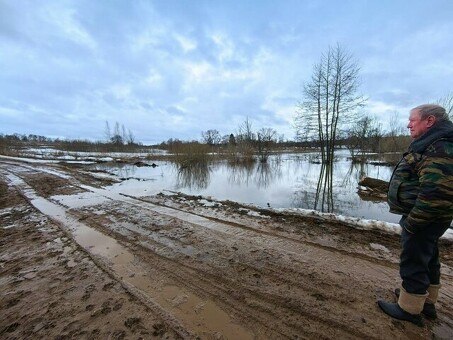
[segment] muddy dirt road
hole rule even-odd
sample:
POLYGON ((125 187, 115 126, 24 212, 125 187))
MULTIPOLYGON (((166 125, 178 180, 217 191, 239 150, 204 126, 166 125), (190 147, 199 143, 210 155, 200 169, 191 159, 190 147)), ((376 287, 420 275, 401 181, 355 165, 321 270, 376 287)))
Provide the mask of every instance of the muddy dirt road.
POLYGON ((399 235, 378 231, 359 230, 346 224, 325 219, 250 208, 230 202, 218 202, 176 194, 165 194, 137 197, 121 193, 121 184, 85 171, 80 167, 52 164, 36 164, 0 159, 0 311, 0 339, 42 338, 55 339, 153 339, 422 339, 452 339, 453 332, 453 248, 448 240, 441 241, 443 284, 438 306, 439 320, 427 322, 423 328, 389 318, 377 308, 377 298, 394 299, 392 290, 399 285, 398 271, 399 235))

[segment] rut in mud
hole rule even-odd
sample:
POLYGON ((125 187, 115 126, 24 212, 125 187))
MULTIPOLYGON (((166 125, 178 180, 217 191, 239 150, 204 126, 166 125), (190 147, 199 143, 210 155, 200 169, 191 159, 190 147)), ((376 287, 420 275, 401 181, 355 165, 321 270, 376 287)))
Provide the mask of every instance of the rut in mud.
POLYGON ((2 237, 1 266, 1 307, 5 315, 0 324, 1 337, 21 337, 31 334, 41 337, 71 337, 83 335, 117 337, 231 339, 365 339, 405 339, 450 338, 453 333, 453 251, 448 241, 442 241, 441 247, 443 286, 439 302, 439 321, 427 322, 424 328, 389 319, 375 306, 378 298, 394 299, 392 289, 398 286, 398 235, 376 230, 358 230, 349 225, 316 217, 310 217, 240 206, 231 202, 209 202, 198 197, 187 197, 181 194, 138 197, 122 194, 120 184, 113 190, 104 181, 81 170, 55 165, 36 165, 7 161, 0 162, 1 206, 2 237), (70 308, 71 312, 64 316, 64 326, 57 312, 70 308), (29 304, 38 299, 41 305, 29 304), (46 294, 53 297, 47 303, 46 294))

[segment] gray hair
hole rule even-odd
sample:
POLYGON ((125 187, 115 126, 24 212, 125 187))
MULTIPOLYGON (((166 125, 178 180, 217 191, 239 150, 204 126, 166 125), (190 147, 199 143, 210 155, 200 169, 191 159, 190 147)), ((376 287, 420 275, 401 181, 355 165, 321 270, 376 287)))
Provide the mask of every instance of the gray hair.
POLYGON ((425 119, 429 116, 433 115, 436 119, 436 121, 448 121, 449 117, 447 113, 445 108, 439 105, 435 104, 424 104, 416 107, 411 110, 411 111, 418 110, 418 111, 420 115, 421 119, 425 119))

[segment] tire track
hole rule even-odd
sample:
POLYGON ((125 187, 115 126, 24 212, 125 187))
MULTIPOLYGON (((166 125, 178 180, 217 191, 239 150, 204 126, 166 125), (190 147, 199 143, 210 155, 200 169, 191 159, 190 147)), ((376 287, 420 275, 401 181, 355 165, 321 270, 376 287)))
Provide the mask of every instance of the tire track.
MULTIPOLYGON (((69 229, 77 242, 90 253, 98 257, 103 257, 114 264, 104 264, 104 268, 109 267, 116 278, 120 277, 123 284, 131 290, 131 286, 143 291, 150 295, 152 300, 159 297, 149 292, 149 282, 143 283, 145 275, 136 275, 144 272, 143 267, 136 264, 132 265, 133 254, 119 244, 115 238, 106 239, 103 234, 94 232, 86 225, 71 218, 62 207, 37 195, 26 184, 17 177, 13 179, 33 205, 47 215, 64 225, 69 229), (104 243, 103 247, 92 247, 93 240, 98 240, 93 243, 104 243), (135 274, 132 278, 124 279, 130 275, 131 271, 135 274)), ((243 312, 251 314, 260 309, 262 314, 268 314, 267 321, 271 320, 277 315, 292 314, 295 319, 303 317, 303 319, 288 326, 287 322, 277 317, 277 321, 272 328, 266 331, 270 339, 274 338, 276 334, 280 337, 293 332, 319 337, 318 329, 324 329, 328 324, 331 329, 335 330, 333 334, 354 335, 358 338, 368 337, 372 338, 371 334, 363 333, 346 326, 339 320, 330 319, 317 314, 304 311, 298 303, 294 304, 287 299, 278 300, 281 296, 250 290, 240 284, 226 289, 223 300, 228 301, 232 312, 239 306, 227 296, 233 290, 243 291, 240 300, 249 299, 248 303, 239 308, 243 312), (287 327, 279 325, 282 321, 287 327)), ((223 328, 221 333, 230 338, 239 338, 244 339, 254 337, 251 333, 237 324, 231 323, 226 313, 210 301, 206 302, 194 295, 190 295, 188 308, 192 310, 196 309, 196 303, 209 304, 209 311, 203 315, 203 319, 209 319, 211 326, 221 321, 217 326, 223 328), (224 329, 227 324, 231 324, 231 329, 224 329)), ((206 222, 214 231, 223 233, 227 231, 236 234, 232 227, 197 216, 192 216, 186 212, 176 211, 176 216, 171 213, 172 209, 160 207, 152 205, 152 210, 158 213, 181 219, 192 224, 205 227, 206 222)), ((201 322, 194 320, 190 320, 193 313, 186 314, 187 310, 183 314, 176 315, 192 324, 201 322)), ((135 202, 129 198, 122 197, 121 201, 129 203, 144 209, 144 202, 135 202)), ((222 282, 221 276, 215 276, 207 282, 207 286, 214 287, 216 281, 222 282)), ((187 278, 196 274, 197 269, 191 267, 192 272, 182 276, 180 281, 188 280, 187 278)), ((206 322, 202 327, 195 330, 197 334, 203 333, 205 328, 210 329, 206 322)), ((177 286, 168 285, 164 288, 160 287, 160 293, 166 288, 180 290, 177 286)), ((244 235, 241 230, 236 237, 240 236, 243 240, 250 235, 244 235)), ((205 272, 197 276, 204 278, 198 282, 206 281, 205 272)), ((181 271, 182 265, 178 263, 175 270, 181 271)), ((162 305, 165 301, 159 300, 156 305, 162 305)), ((161 309, 172 308, 171 304, 161 309)), ((95 189, 97 193, 101 193, 100 189, 95 189)), ((107 195, 109 199, 114 199, 111 195, 107 195)), ((198 287, 193 287, 192 291, 196 291, 198 287)), ((203 290, 208 291, 205 284, 203 290)), ((187 296, 187 290, 182 295, 187 296)), ((253 318, 256 323, 259 318, 253 318)), ((147 202, 146 209, 150 210, 147 202)))
MULTIPOLYGON (((193 232, 183 240, 193 248, 182 251, 180 239, 170 240, 165 234, 156 236, 141 225, 136 228, 131 228, 129 237, 109 227, 108 223, 97 223, 83 215, 83 209, 75 209, 71 211, 49 200, 42 207, 54 219, 65 216, 61 223, 70 229, 76 240, 83 226, 106 234, 127 252, 112 253, 114 246, 90 248, 93 237, 83 241, 88 251, 124 285, 163 312, 180 322, 182 329, 199 321, 193 315, 208 309, 214 319, 237 328, 243 326, 243 332, 238 338, 283 338, 287 337, 312 338, 381 338, 385 335, 400 338, 404 333, 411 334, 410 328, 403 331, 398 329, 388 330, 380 312, 367 306, 373 305, 369 294, 386 294, 381 287, 387 286, 397 278, 396 268, 384 261, 358 255, 287 236, 220 219, 187 212, 181 209, 159 205, 131 196, 127 196, 82 184, 69 175, 71 184, 105 198, 111 203, 107 206, 96 206, 111 214, 118 214, 126 219, 135 217, 135 211, 143 212, 146 221, 154 218, 173 219, 184 225, 189 225, 193 232), (240 247, 233 257, 222 253, 236 245, 240 247), (201 249, 211 253, 197 259, 194 254, 201 249), (186 309, 188 315, 182 315, 177 312, 184 304, 191 306, 186 309), (250 256, 251 247, 260 249, 250 256), (148 279, 150 273, 157 275, 153 280, 148 279), (122 212, 117 210, 116 204, 124 207, 122 212), (75 220, 74 216, 82 218, 84 223, 75 220), (154 292, 149 293, 149 284, 154 292), (78 227, 74 229, 73 221, 78 227)), ((228 329, 217 332, 204 323, 198 328, 191 328, 188 334, 200 334, 212 336, 222 334, 235 339, 239 334, 228 333, 228 329)), ((16 183, 33 202, 33 190, 20 183, 16 183)), ((414 332, 413 339, 424 338, 419 334, 414 332)), ((447 285, 445 295, 452 288, 447 285)), ((16 171, 14 177, 21 178, 16 171)))
POLYGON ((146 278, 146 264, 135 261, 133 254, 114 239, 91 228, 68 215, 65 209, 58 205, 37 195, 21 178, 9 172, 6 177, 12 184, 18 188, 21 192, 34 207, 56 222, 72 235, 73 239, 84 249, 96 259, 101 268, 109 273, 131 292, 143 301, 153 310, 157 310, 164 320, 170 323, 176 331, 186 338, 195 338, 197 334, 203 336, 210 336, 219 332, 232 339, 252 339, 254 334, 235 322, 212 301, 202 299, 196 295, 182 290, 177 286, 166 284, 153 291, 154 281, 146 278), (179 306, 171 301, 175 295, 184 297, 184 301, 179 306), (200 309, 198 314, 192 312, 199 303, 204 303, 204 310, 200 309))

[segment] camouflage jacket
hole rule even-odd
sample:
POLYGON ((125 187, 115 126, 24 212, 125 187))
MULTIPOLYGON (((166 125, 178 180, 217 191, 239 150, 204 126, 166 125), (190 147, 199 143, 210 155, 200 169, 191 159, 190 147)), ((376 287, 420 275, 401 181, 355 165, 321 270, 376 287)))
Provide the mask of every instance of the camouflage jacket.
POLYGON ((442 122, 441 124, 437 124, 430 129, 420 138, 413 141, 393 172, 389 185, 388 196, 388 201, 390 208, 390 212, 407 216, 403 226, 410 232, 415 233, 431 225, 439 224, 444 225, 449 225, 453 218, 453 122, 442 122))

